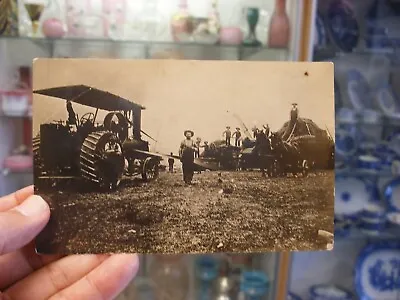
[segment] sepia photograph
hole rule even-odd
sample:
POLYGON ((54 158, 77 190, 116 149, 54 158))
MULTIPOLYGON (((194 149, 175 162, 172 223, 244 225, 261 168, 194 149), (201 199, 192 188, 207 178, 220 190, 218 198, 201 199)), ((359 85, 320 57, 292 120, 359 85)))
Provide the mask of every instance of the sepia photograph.
POLYGON ((35 59, 33 66, 33 139, 35 192, 50 204, 51 219, 36 241, 37 252, 45 254, 107 253, 176 253, 255 253, 277 251, 312 251, 333 249, 334 225, 334 158, 335 140, 333 64, 328 62, 276 62, 202 61, 162 59, 140 60, 96 59, 35 59))

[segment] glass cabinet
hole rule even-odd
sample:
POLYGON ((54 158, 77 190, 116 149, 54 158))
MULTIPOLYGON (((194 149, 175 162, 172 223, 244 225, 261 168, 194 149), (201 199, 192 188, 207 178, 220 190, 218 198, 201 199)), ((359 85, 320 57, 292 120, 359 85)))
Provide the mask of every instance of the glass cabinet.
POLYGON ((400 247, 398 178, 399 174, 397 167, 400 153, 397 145, 399 130, 399 71, 398 43, 400 35, 400 7, 397 1, 332 1, 316 0, 313 4, 310 50, 308 59, 314 61, 333 61, 335 68, 336 148, 335 219, 335 243, 333 252, 306 252, 292 254, 288 294, 299 299, 326 299, 329 295, 335 299, 378 299, 393 300, 400 299, 399 271, 400 247))

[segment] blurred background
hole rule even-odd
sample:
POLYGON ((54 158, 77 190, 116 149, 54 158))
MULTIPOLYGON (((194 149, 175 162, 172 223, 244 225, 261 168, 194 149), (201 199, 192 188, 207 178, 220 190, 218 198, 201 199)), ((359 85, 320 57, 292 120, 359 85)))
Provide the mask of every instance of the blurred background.
POLYGON ((295 252, 289 253, 192 255, 174 256, 151 255, 141 256, 140 273, 124 292, 119 299, 320 299, 400 299, 400 192, 399 188, 400 160, 400 84, 400 56, 397 48, 400 44, 400 1, 390 0, 110 0, 0 0, 0 197, 33 183, 32 167, 31 76, 32 60, 37 57, 121 58, 142 59, 162 58, 171 59, 280 61, 333 61, 335 66, 336 148, 335 227, 335 250, 328 252, 295 252))

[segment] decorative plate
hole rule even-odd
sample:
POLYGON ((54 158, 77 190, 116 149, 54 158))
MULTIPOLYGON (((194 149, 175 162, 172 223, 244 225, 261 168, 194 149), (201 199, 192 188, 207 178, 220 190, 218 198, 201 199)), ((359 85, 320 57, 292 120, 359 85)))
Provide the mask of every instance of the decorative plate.
POLYGON ((368 82, 365 78, 359 71, 355 69, 350 69, 347 74, 347 85, 348 97, 351 104, 358 112, 367 108, 372 108, 372 99, 368 82))
POLYGON ((371 198, 367 184, 361 179, 356 177, 348 176, 337 176, 335 186, 335 215, 342 216, 352 216, 357 215, 363 211, 367 202, 371 198))
POLYGON ((346 131, 344 130, 337 130, 335 134, 336 135, 335 140, 336 138, 335 151, 337 155, 345 157, 350 157, 354 155, 357 150, 357 144, 353 136, 346 131))
POLYGON ((361 252, 356 263, 355 274, 355 285, 358 296, 364 300, 387 299, 398 299, 400 292, 400 241, 383 241, 366 246, 361 252))
POLYGON ((311 298, 313 300, 350 300, 353 298, 351 293, 337 286, 333 285, 327 285, 321 284, 319 285, 315 285, 310 288, 310 292, 311 298))
POLYGON ((396 178, 390 182, 389 183, 386 187, 384 192, 385 200, 387 201, 388 209, 389 211, 394 212, 400 212, 400 178, 396 178))
POLYGON ((325 26, 321 16, 320 13, 317 13, 315 21, 316 23, 316 32, 314 40, 314 47, 319 48, 325 47, 327 43, 327 40, 325 26))
POLYGON ((334 43, 341 50, 345 52, 350 52, 357 46, 360 36, 360 31, 358 23, 354 12, 352 8, 348 3, 348 1, 332 1, 332 3, 328 10, 327 14, 326 19, 327 28, 334 43))
POLYGON ((400 118, 400 112, 399 101, 388 83, 383 83, 377 88, 376 93, 376 97, 377 103, 380 109, 386 116, 397 119, 400 118))

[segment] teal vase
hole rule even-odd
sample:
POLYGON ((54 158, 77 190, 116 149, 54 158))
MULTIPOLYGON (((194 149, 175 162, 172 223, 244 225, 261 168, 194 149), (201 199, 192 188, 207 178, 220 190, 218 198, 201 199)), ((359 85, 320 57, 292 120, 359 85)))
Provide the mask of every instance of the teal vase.
POLYGON ((256 27, 258 23, 259 19, 259 8, 258 8, 248 7, 250 8, 246 8, 246 16, 249 27, 249 32, 247 36, 242 43, 246 46, 250 46, 255 47, 261 46, 261 42, 257 39, 256 34, 256 27))

